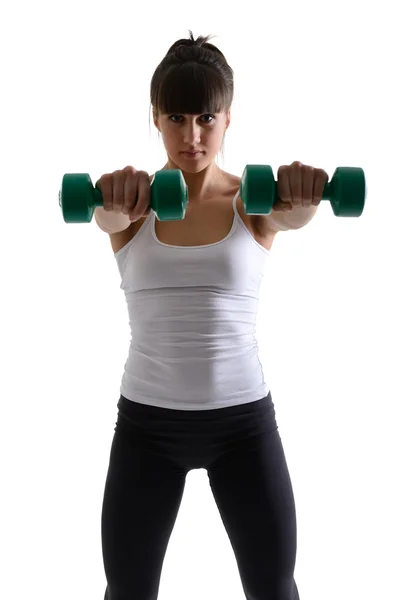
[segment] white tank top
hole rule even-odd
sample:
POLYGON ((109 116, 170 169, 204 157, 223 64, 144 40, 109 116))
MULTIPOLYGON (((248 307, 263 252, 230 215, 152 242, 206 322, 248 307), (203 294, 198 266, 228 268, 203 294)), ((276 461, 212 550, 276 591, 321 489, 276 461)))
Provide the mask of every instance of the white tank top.
POLYGON ((200 246, 178 246, 166 245, 157 239, 155 229, 155 212, 151 212, 137 234, 115 255, 121 277, 121 289, 125 292, 131 331, 131 342, 119 392, 129 400, 148 405, 181 410, 205 410, 222 408, 256 401, 266 396, 269 390, 265 382, 255 332, 260 287, 268 251, 255 240, 246 227, 237 210, 238 191, 233 200, 234 218, 231 230, 225 239, 217 243, 200 246))

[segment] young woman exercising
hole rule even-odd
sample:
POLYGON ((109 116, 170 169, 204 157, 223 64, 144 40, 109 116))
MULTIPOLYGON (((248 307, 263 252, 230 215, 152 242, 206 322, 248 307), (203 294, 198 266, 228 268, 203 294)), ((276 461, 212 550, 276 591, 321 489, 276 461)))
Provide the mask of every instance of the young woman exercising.
POLYGON ((109 234, 127 303, 131 330, 131 343, 123 375, 102 511, 102 546, 107 585, 105 600, 157 600, 164 557, 182 499, 187 473, 193 469, 207 469, 210 486, 235 554, 246 600, 299 600, 294 574, 296 554, 296 518, 293 492, 268 384, 264 379, 255 332, 260 282, 277 232, 304 227, 315 214, 328 178, 325 171, 296 162, 278 169, 279 198, 271 215, 247 216, 239 194, 240 178, 220 169, 215 162, 230 123, 234 87, 232 71, 222 53, 203 36, 195 40, 190 31, 190 38, 177 41, 168 51, 151 79, 151 102, 154 124, 161 134, 168 158, 162 170, 181 169, 188 188, 189 202, 184 220, 159 221, 149 207, 152 176, 130 167, 102 176, 96 184, 103 194, 104 206, 95 209, 96 224, 109 234))

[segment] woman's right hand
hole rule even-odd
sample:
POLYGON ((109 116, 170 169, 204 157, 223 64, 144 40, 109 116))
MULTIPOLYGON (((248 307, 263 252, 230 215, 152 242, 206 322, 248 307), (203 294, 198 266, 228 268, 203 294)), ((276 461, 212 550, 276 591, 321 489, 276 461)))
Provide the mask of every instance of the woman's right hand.
POLYGON ((144 171, 139 171, 131 166, 127 166, 122 170, 117 170, 110 174, 104 174, 96 183, 96 188, 100 189, 103 199, 104 210, 108 212, 112 211, 117 214, 122 213, 128 215, 130 220, 133 222, 144 216, 148 216, 151 210, 150 203, 151 194, 150 177, 148 173, 144 171))

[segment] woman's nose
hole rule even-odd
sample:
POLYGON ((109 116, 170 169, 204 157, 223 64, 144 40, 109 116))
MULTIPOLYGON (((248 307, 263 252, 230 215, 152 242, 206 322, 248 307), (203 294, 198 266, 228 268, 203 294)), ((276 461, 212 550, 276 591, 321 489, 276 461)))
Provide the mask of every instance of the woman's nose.
POLYGON ((196 124, 191 124, 186 127, 185 126, 184 135, 184 143, 194 145, 200 143, 201 136, 201 132, 200 127, 196 124))

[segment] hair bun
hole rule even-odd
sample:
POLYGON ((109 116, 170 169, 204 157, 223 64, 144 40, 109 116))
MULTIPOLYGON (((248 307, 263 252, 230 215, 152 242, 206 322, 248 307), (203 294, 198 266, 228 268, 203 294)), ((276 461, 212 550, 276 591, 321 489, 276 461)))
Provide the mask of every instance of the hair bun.
POLYGON ((205 37, 201 36, 194 40, 193 34, 191 30, 189 30, 190 37, 181 39, 174 43, 168 50, 167 55, 172 53, 176 54, 179 48, 190 48, 199 47, 199 48, 203 46, 207 49, 211 51, 221 53, 214 45, 208 43, 208 40, 215 36, 209 35, 205 37))

